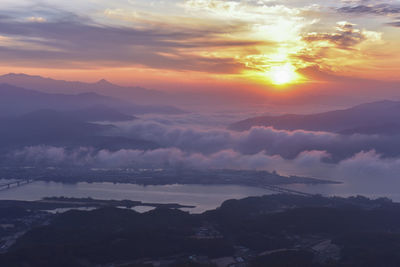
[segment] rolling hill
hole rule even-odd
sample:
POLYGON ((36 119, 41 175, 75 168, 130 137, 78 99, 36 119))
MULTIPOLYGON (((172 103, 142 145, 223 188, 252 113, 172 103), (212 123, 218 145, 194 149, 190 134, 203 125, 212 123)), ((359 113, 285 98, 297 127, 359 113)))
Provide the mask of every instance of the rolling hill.
POLYGON ((38 91, 48 93, 79 94, 89 92, 93 92, 107 96, 115 97, 114 96, 122 97, 125 99, 129 99, 135 102, 154 103, 159 102, 155 100, 166 99, 167 94, 159 91, 146 89, 141 87, 130 87, 120 86, 103 79, 93 83, 89 83, 74 81, 69 81, 59 80, 24 74, 11 73, 0 76, 0 84, 3 83, 10 84, 18 87, 29 88, 38 91))
POLYGON ((252 127, 257 126, 274 127, 275 129, 288 130, 298 130, 321 131, 332 132, 344 134, 353 134, 357 133, 364 134, 400 134, 400 101, 395 101, 385 100, 381 101, 363 104, 343 110, 338 110, 321 113, 305 115, 289 114, 277 116, 264 116, 251 118, 234 123, 227 127, 232 130, 241 131, 249 130, 252 127))
POLYGON ((85 117, 74 116, 67 112, 66 113, 52 110, 39 110, 16 117, 0 119, 0 151, 4 152, 28 146, 34 146, 43 145, 65 147, 69 148, 84 147, 92 147, 96 149, 105 149, 116 150, 124 148, 129 149, 153 149, 159 147, 157 144, 149 141, 110 135, 109 132, 115 126, 92 123, 85 121, 85 117))
POLYGON ((105 96, 95 93, 65 94, 45 93, 37 91, 14 86, 7 84, 0 84, 0 113, 2 117, 6 116, 19 115, 41 109, 48 109, 64 111, 77 110, 86 109, 101 106, 104 108, 110 108, 125 114, 135 114, 156 113, 171 114, 182 113, 183 111, 177 108, 170 106, 161 106, 139 105, 126 101, 111 97, 105 96))

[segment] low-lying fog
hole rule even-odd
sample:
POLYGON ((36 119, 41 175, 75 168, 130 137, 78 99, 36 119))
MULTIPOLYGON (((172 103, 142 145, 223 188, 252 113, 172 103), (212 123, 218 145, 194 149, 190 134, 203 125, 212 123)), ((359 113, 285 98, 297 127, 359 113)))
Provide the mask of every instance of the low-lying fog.
POLYGON ((337 180, 362 187, 388 189, 399 185, 400 155, 399 136, 395 135, 388 136, 355 134, 351 135, 343 135, 332 133, 297 130, 293 131, 277 130, 271 127, 254 127, 247 131, 239 132, 228 130, 227 125, 245 117, 247 114, 234 114, 226 113, 208 114, 188 113, 177 115, 144 115, 133 121, 113 123, 114 127, 108 131, 109 135, 121 136, 154 142, 160 147, 146 150, 134 149, 124 149, 112 150, 89 147, 68 148, 45 145, 23 147, 8 154, 8 159, 25 165, 36 164, 51 166, 60 165, 99 166, 108 168, 127 167, 152 168, 167 168, 182 167, 193 168, 242 169, 275 170, 282 174, 291 175, 300 175, 337 180))

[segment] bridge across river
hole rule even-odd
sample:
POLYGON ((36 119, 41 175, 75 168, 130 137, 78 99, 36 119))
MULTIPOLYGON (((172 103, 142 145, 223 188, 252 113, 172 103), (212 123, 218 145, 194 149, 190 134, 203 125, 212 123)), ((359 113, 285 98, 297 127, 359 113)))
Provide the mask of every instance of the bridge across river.
MULTIPOLYGON (((274 185, 264 185, 262 187, 271 191, 279 193, 290 194, 305 196, 313 196, 313 194, 303 192, 274 185)), ((8 190, 14 188, 26 185, 34 182, 36 180, 32 179, 19 179, 0 184, 0 191, 8 190)))
POLYGON ((314 194, 307 193, 295 190, 289 189, 274 185, 264 185, 263 188, 267 189, 274 192, 286 194, 291 194, 305 196, 314 196, 314 194))
POLYGON ((0 184, 0 191, 2 191, 10 189, 17 187, 18 187, 29 184, 34 182, 34 180, 32 179, 20 179, 12 181, 11 181, 0 184))

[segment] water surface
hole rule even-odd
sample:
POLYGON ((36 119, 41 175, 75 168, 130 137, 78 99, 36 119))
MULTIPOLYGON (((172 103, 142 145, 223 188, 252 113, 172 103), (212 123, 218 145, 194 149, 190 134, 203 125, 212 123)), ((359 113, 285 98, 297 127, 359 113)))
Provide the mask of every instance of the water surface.
POLYGON ((30 184, 0 192, 0 200, 39 200, 45 197, 63 196, 67 197, 84 198, 89 197, 97 199, 112 200, 133 200, 151 203, 176 203, 186 205, 197 206, 193 209, 184 209, 196 213, 216 208, 221 205, 223 201, 230 199, 238 199, 250 196, 259 196, 273 193, 266 189, 253 187, 230 185, 159 185, 143 186, 134 184, 104 183, 88 183, 84 182, 73 184, 68 184, 53 182, 45 182, 39 181, 30 184))
MULTIPOLYGON (((69 184, 54 182, 45 182, 39 181, 33 183, 14 188, 8 190, 0 191, 0 200, 39 200, 45 197, 58 197, 63 196, 67 197, 84 198, 89 197, 97 199, 112 200, 127 200, 140 201, 148 203, 177 203, 182 205, 197 206, 194 208, 184 208, 183 210, 194 213, 198 213, 219 207, 225 200, 232 199, 239 199, 251 196, 260 196, 275 193, 271 191, 263 188, 234 185, 155 185, 145 186, 133 184, 107 183, 88 183, 84 182, 73 184, 69 184)), ((388 197, 395 201, 400 202, 400 193, 394 187, 392 191, 381 191, 348 184, 324 184, 314 185, 297 184, 284 186, 288 188, 303 192, 328 196, 339 196, 346 197, 350 196, 361 195, 372 198, 384 197, 388 197)), ((142 212, 152 209, 151 207, 138 206, 135 210, 142 212)), ((0 184, 4 182, 4 180, 0 180, 0 184)))

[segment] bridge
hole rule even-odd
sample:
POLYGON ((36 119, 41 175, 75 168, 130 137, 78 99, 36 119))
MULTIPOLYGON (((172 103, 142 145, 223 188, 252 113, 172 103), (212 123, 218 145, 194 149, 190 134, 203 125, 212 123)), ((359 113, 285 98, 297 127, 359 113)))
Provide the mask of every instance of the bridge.
POLYGON ((274 192, 287 194, 291 194, 303 196, 314 196, 314 194, 308 193, 303 192, 295 190, 285 188, 274 185, 264 185, 263 188, 267 189, 274 192))
POLYGON ((9 189, 19 187, 28 184, 32 183, 35 181, 32 179, 21 179, 13 181, 12 181, 1 184, 0 185, 0 191, 8 190, 9 189))

